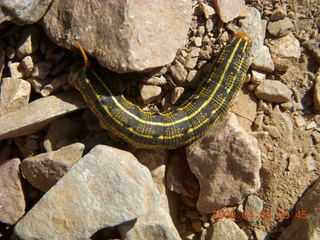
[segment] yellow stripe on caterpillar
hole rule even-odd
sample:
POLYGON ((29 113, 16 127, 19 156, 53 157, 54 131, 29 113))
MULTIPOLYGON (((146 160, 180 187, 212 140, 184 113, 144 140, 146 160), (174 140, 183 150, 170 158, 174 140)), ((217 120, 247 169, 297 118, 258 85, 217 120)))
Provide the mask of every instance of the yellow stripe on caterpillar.
POLYGON ((90 66, 85 56, 85 66, 74 66, 71 72, 71 81, 80 92, 92 111, 98 118, 105 128, 110 130, 123 139, 133 145, 144 148, 176 148, 190 143, 204 134, 207 129, 223 116, 242 84, 249 66, 249 59, 251 52, 251 39, 247 34, 239 33, 229 40, 224 48, 216 58, 210 75, 200 86, 193 95, 178 107, 166 113, 145 111, 127 100, 122 93, 106 75, 100 74, 100 66, 90 66))

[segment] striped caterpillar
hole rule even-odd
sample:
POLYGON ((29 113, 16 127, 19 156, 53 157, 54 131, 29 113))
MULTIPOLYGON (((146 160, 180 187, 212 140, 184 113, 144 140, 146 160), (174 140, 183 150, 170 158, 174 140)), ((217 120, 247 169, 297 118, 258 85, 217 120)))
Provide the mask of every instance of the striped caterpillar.
POLYGON ((137 147, 159 149, 173 149, 190 143, 202 136, 206 131, 223 116, 238 91, 241 87, 249 67, 249 59, 251 52, 251 39, 246 33, 238 33, 233 36, 216 58, 211 72, 209 76, 194 93, 194 94, 179 106, 167 112, 145 111, 126 99, 112 79, 107 79, 106 76, 100 74, 98 67, 90 66, 83 49, 79 47, 85 60, 85 66, 74 66, 70 75, 70 81, 80 92, 92 111, 97 117, 104 128, 110 130, 117 135, 129 143, 137 147))

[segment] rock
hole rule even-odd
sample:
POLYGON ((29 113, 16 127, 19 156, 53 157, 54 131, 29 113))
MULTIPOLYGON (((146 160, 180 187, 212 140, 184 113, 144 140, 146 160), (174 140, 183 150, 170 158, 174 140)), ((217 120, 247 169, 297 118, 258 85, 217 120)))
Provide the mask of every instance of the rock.
POLYGON ((47 134, 44 139, 44 143, 43 144, 46 151, 49 152, 56 150, 60 148, 68 145, 75 142, 80 139, 79 135, 81 136, 85 128, 81 122, 82 121, 76 121, 71 119, 67 117, 64 117, 56 119, 50 124, 47 134))
POLYGON ((315 145, 320 143, 320 133, 316 131, 312 132, 311 136, 312 134, 312 137, 313 141, 315 145))
POLYGON ((195 220, 191 222, 192 229, 196 232, 201 232, 203 229, 201 223, 202 222, 198 219, 195 220))
POLYGON ((176 229, 168 212, 161 208, 145 216, 140 217, 136 220, 123 224, 118 226, 119 231, 123 239, 132 240, 149 240, 153 239, 162 240, 181 240, 181 239, 176 229))
POLYGON ((46 60, 42 61, 41 61, 35 64, 33 71, 31 75, 33 77, 39 78, 41 79, 45 79, 48 75, 49 74, 52 67, 52 63, 50 61, 46 60))
POLYGON ((186 68, 191 69, 195 68, 195 66, 196 66, 200 51, 200 48, 193 48, 187 55, 186 60, 185 58, 185 62, 184 64, 186 68))
POLYGON ((170 103, 172 104, 176 104, 176 103, 180 98, 183 94, 184 92, 184 88, 182 87, 175 87, 172 89, 170 103))
MULTIPOLYGON (((8 55, 6 54, 7 52, 7 48, 9 47, 5 47, 5 43, 2 41, 0 41, 0 79, 2 79, 2 73, 5 66, 5 55, 8 55)), ((7 57, 10 59, 13 59, 11 58, 7 57)))
POLYGON ((25 72, 22 66, 19 62, 12 62, 14 63, 9 62, 8 65, 10 73, 10 77, 13 79, 19 79, 24 77, 25 73, 25 72))
POLYGON ((259 70, 267 72, 273 72, 274 70, 274 64, 268 47, 266 46, 261 46, 261 49, 260 47, 259 52, 253 60, 252 65, 251 65, 253 69, 259 70))
POLYGON ((75 41, 80 41, 85 50, 99 61, 101 65, 116 72, 125 72, 140 71, 168 64, 174 60, 177 50, 185 44, 191 20, 192 8, 192 2, 188 0, 174 1, 169 0, 152 2, 152 4, 147 0, 109 1, 96 0, 92 1, 62 0, 54 1, 43 19, 43 26, 49 37, 58 45, 70 49, 75 49, 75 41), (72 12, 68 11, 72 8, 72 12))
POLYGON ((300 44, 298 40, 294 37, 292 33, 287 34, 289 35, 274 40, 273 44, 270 44, 270 50, 272 54, 278 55, 278 56, 287 58, 289 57, 300 58, 301 52, 300 48, 300 44))
POLYGON ((229 219, 220 219, 211 226, 208 231, 208 240, 226 240, 224 239, 233 240, 248 240, 248 238, 244 231, 240 229, 236 223, 229 219))
POLYGON ((84 145, 80 143, 77 143, 64 147, 56 151, 45 153, 40 154, 35 156, 24 159, 21 164, 21 169, 24 176, 33 186, 39 189, 44 192, 46 192, 61 178, 62 178, 73 165, 75 163, 81 158, 84 150, 84 145))
POLYGON ((51 2, 51 0, 2 0, 1 2, 0 17, 1 15, 0 22, 1 23, 5 21, 11 21, 17 24, 31 24, 37 22, 45 13, 47 9, 51 2))
POLYGON ((173 151, 173 152, 170 156, 169 160, 167 164, 166 183, 167 189, 168 189, 184 196, 193 198, 197 196, 199 189, 199 185, 195 176, 191 171, 186 159, 185 153, 185 149, 178 149, 173 151))
POLYGON ((155 150, 149 149, 140 149, 136 151, 135 150, 134 154, 138 161, 147 167, 148 167, 149 170, 152 171, 161 166, 165 164, 166 164, 168 156, 168 150, 164 149, 155 150))
POLYGON ((194 43, 196 47, 201 47, 202 43, 202 38, 200 37, 195 37, 194 39, 194 43))
POLYGON ((285 18, 286 14, 286 11, 284 7, 282 6, 280 6, 277 8, 271 13, 270 18, 271 21, 277 21, 282 19, 285 18))
POLYGON ((200 192, 197 204, 197 209, 201 212, 211 212, 227 205, 232 205, 241 201, 244 197, 257 191, 260 187, 259 170, 261 166, 261 161, 260 150, 256 139, 248 134, 244 129, 240 127, 234 114, 229 114, 204 136, 187 147, 187 159, 192 172, 196 175, 200 185, 200 192))
POLYGON ((242 0, 232 0, 228 1, 218 0, 214 0, 214 3, 215 9, 219 16, 222 22, 226 23, 231 21, 239 16, 241 8, 242 8, 245 6, 245 2, 242 0))
POLYGON ((271 137, 275 139, 280 138, 281 135, 280 134, 279 129, 278 131, 277 127, 268 125, 263 128, 267 131, 269 132, 267 133, 269 133, 271 137))
POLYGON ((271 114, 272 125, 276 127, 281 135, 281 139, 287 143, 285 144, 292 144, 293 140, 293 131, 294 125, 291 118, 289 114, 281 112, 279 106, 277 105, 274 109, 274 110, 271 114))
POLYGON ((10 46, 6 46, 5 49, 6 56, 11 60, 15 57, 15 49, 14 48, 10 46))
POLYGON ((254 229, 254 233, 255 233, 256 240, 266 240, 270 239, 268 237, 268 233, 262 230, 258 229, 254 229))
POLYGON ((43 89, 41 91, 41 95, 46 97, 47 96, 51 95, 62 88, 62 87, 68 83, 68 80, 69 74, 65 74, 63 75, 53 79, 50 83, 43 87, 43 89))
POLYGON ((314 107, 315 109, 320 111, 320 70, 319 70, 315 78, 314 83, 315 81, 314 94, 313 99, 314 107))
POLYGON ((296 205, 294 215, 293 215, 291 224, 285 229, 279 237, 278 240, 299 240, 303 239, 314 240, 320 239, 320 228, 319 230, 320 222, 320 203, 319 199, 320 191, 320 178, 318 178, 312 186, 303 195, 296 205))
POLYGON ((282 37, 288 35, 294 28, 294 27, 290 19, 288 18, 284 18, 284 19, 273 22, 269 22, 267 28, 269 34, 275 37, 282 37))
POLYGON ((79 93, 75 92, 69 92, 61 94, 54 96, 50 96, 46 98, 41 98, 30 103, 13 112, 0 116, 0 140, 8 138, 12 138, 16 137, 30 134, 38 131, 47 125, 57 117, 84 108, 86 105, 82 99, 79 93))
POLYGON ((21 62, 22 67, 24 68, 26 72, 26 76, 30 76, 30 74, 31 74, 34 67, 34 61, 31 56, 27 55, 29 56, 24 57, 21 62))
POLYGON ((310 39, 312 40, 307 40, 303 42, 303 46, 311 52, 311 53, 314 57, 318 63, 319 65, 320 63, 320 48, 315 39, 310 39))
POLYGON ((251 127, 254 121, 256 116, 257 104, 257 100, 252 92, 246 90, 242 90, 238 92, 238 93, 229 111, 235 113, 237 116, 238 121, 241 127, 245 129, 245 130, 249 132, 251 131, 251 127))
POLYGON ((50 80, 48 79, 39 79, 34 77, 30 77, 26 80, 32 85, 32 89, 37 93, 41 94, 41 90, 44 89, 42 88, 48 84, 50 84, 50 80))
POLYGON ((200 1, 199 5, 206 19, 209 19, 213 14, 214 16, 215 12, 214 8, 213 8, 205 3, 201 2, 200 1))
POLYGON ((6 114, 6 113, 14 111, 22 107, 27 104, 28 104, 31 91, 31 85, 27 81, 20 79, 3 78, 1 84, 0 106, 0 116, 6 114))
POLYGON ((19 168, 20 160, 16 158, 12 159, 1 162, 0 167, 0 211, 0 222, 5 223, 11 225, 15 224, 24 214, 25 212, 26 203, 25 203, 23 190, 21 184, 21 178, 19 168))
POLYGON ((153 102, 156 98, 160 96, 162 91, 162 88, 158 86, 148 85, 141 85, 140 88, 140 92, 142 99, 144 103, 144 104, 148 104, 153 102))
POLYGON ((308 171, 313 171, 317 169, 317 165, 318 165, 313 156, 309 155, 307 155, 304 159, 308 171))
POLYGON ((72 167, 63 178, 48 191, 41 199, 16 225, 14 230, 18 237, 24 239, 40 239, 53 240, 60 236, 66 240, 87 239, 98 230, 130 221, 138 217, 143 216, 159 208, 161 203, 159 193, 156 187, 153 183, 149 170, 138 162, 132 154, 127 152, 103 145, 98 145, 76 163, 72 167))
POLYGON ((20 39, 21 39, 18 43, 16 48, 16 52, 17 56, 19 59, 23 59, 25 56, 30 55, 38 50, 40 45, 40 34, 38 28, 35 26, 29 26, 31 27, 24 28, 21 33, 20 39))
POLYGON ((188 73, 184 67, 179 61, 175 60, 173 64, 171 65, 170 69, 172 73, 172 74, 178 83, 183 84, 185 81, 188 73))
POLYGON ((156 77, 158 76, 152 76, 152 77, 145 79, 144 82, 145 83, 148 85, 153 85, 157 86, 160 85, 165 85, 167 82, 166 78, 162 76, 156 77))
POLYGON ((248 196, 245 203, 245 207, 244 210, 251 216, 244 218, 249 222, 257 222, 260 218, 260 214, 263 209, 263 204, 262 200, 258 197, 254 195, 249 195, 251 196, 248 196))
POLYGON ((291 99, 292 92, 291 91, 287 86, 279 81, 271 80, 265 80, 256 88, 255 93, 255 95, 260 99, 261 99, 272 102, 279 103, 289 102, 291 99))

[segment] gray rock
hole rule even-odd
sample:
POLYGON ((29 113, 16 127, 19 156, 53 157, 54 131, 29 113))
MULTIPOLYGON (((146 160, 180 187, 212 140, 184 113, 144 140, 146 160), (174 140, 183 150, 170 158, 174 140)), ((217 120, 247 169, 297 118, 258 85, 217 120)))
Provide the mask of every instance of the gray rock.
POLYGON ((5 114, 9 112, 12 112, 28 104, 31 91, 31 85, 27 81, 20 79, 3 78, 1 84, 0 106, 0 116, 5 114))
POLYGON ((300 58, 301 52, 300 48, 300 44, 298 40, 294 37, 292 33, 287 34, 289 35, 277 39, 271 44, 269 45, 272 55, 277 55, 281 57, 289 57, 300 58))
POLYGON ((236 223, 229 219, 220 219, 211 226, 208 231, 208 240, 248 240, 248 238, 244 231, 240 229, 236 223))
POLYGON ((261 46, 259 50, 259 52, 253 60, 252 64, 252 68, 258 70, 269 72, 273 72, 274 70, 274 64, 268 47, 266 46, 261 46))
POLYGON ((177 230, 176 229, 168 212, 167 212, 162 208, 156 210, 145 216, 140 217, 130 222, 118 226, 119 231, 123 239, 130 240, 149 240, 153 239, 162 240, 181 240, 177 230))
POLYGON ((229 114, 204 136, 187 147, 187 159, 192 172, 196 175, 200 185, 200 192, 197 204, 197 209, 202 212, 211 212, 227 205, 232 205, 238 203, 246 196, 257 191, 260 187, 259 169, 261 168, 261 153, 256 139, 248 134, 242 127, 240 127, 234 114, 229 114))
POLYGON ((31 24, 37 22, 45 13, 52 0, 2 0, 0 4, 1 9, 0 10, 0 24, 4 21, 11 21, 17 24, 31 24))
POLYGON ((244 210, 247 211, 245 212, 251 216, 246 218, 245 219, 249 222, 256 222, 260 220, 260 214, 263 209, 263 204, 262 200, 258 197, 254 195, 251 195, 247 197, 244 210))
POLYGON ((276 21, 277 22, 269 22, 267 28, 267 29, 270 34, 271 35, 275 37, 280 37, 288 35, 293 29, 294 27, 290 19, 288 18, 284 18, 284 19, 276 21))
POLYGON ((0 167, 0 222, 12 225, 16 223, 24 214, 26 205, 25 203, 23 189, 22 189, 20 172, 19 170, 20 160, 16 158, 12 159, 1 162, 0 167))
POLYGON ((52 4, 49 10, 43 18, 43 26, 49 37, 60 46, 70 49, 75 49, 75 41, 79 41, 90 55, 91 54, 98 60, 100 64, 116 72, 123 72, 140 71, 168 64, 173 61, 178 48, 183 46, 187 38, 187 34, 191 20, 192 6, 192 2, 188 0, 173 1, 169 0, 152 2, 145 0, 107 1, 99 0, 90 1, 63 0, 55 0, 52 4))
POLYGON ((29 55, 35 52, 39 49, 40 43, 40 34, 38 28, 35 26, 31 26, 22 30, 20 38, 21 39, 18 43, 16 49, 16 51, 17 57, 21 59, 28 55, 29 55))
POLYGON ((43 192, 47 192, 60 178, 62 178, 73 165, 75 163, 81 158, 84 150, 84 145, 80 143, 76 143, 52 152, 44 153, 31 157, 24 159, 21 164, 21 169, 24 177, 35 187, 43 191, 43 192))
POLYGON ((292 92, 291 91, 287 86, 279 81, 271 80, 265 80, 255 89, 255 94, 258 98, 272 102, 279 103, 289 102, 291 99, 292 92))
POLYGON ((239 16, 241 8, 243 8, 245 5, 245 1, 243 0, 231 0, 227 1, 221 0, 214 0, 214 3, 215 9, 219 16, 222 22, 226 23, 231 21, 239 16))
POLYGON ((316 240, 320 239, 320 228, 319 230, 320 222, 320 203, 319 199, 320 191, 320 178, 318 178, 314 184, 307 191, 298 202, 295 209, 294 215, 293 215, 291 224, 284 230, 278 239, 279 240, 316 240))
POLYGON ((0 116, 0 140, 8 138, 12 138, 16 137, 30 134, 38 131, 47 125, 57 117, 86 107, 86 105, 78 92, 68 92, 54 96, 50 96, 46 98, 41 98, 30 103, 13 112, 0 116))
POLYGON ((16 225, 14 230, 17 236, 23 239, 41 239, 52 240, 60 238, 62 235, 64 240, 70 240, 87 239, 98 230, 103 228, 115 226, 125 222, 133 220, 138 217, 143 216, 159 208, 161 203, 159 193, 156 187, 153 183, 149 170, 138 162, 132 154, 127 152, 106 146, 98 145, 74 165, 63 178, 46 193, 41 199, 16 225))

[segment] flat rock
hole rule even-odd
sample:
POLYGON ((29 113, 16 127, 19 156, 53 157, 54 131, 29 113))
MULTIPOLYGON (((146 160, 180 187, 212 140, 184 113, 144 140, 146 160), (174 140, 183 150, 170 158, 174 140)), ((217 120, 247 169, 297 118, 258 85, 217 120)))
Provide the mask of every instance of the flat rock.
POLYGON ((314 83, 315 81, 314 93, 313 104, 314 102, 314 107, 316 110, 320 110, 320 70, 319 70, 315 78, 315 79, 314 83))
POLYGON ((22 188, 21 181, 20 171, 19 170, 20 160, 16 158, 4 161, 0 163, 0 206, 0 222, 12 225, 16 223, 24 214, 26 205, 22 188))
POLYGON ((27 104, 28 104, 31 91, 31 87, 30 83, 24 80, 20 79, 3 78, 1 84, 0 108, 0 116, 5 114, 16 110, 27 104))
POLYGON ((231 0, 227 1, 221 0, 214 0, 214 3, 215 9, 219 16, 222 22, 226 23, 231 21, 239 16, 241 8, 245 5, 245 1, 243 0, 231 0))
POLYGON ((0 22, 1 23, 5 21, 11 21, 17 24, 31 24, 37 22, 45 13, 48 7, 52 0, 2 0, 1 2, 0 17, 1 15, 0 22))
POLYGON ((320 191, 320 178, 318 178, 314 184, 307 191, 298 202, 295 209, 294 216, 290 225, 283 231, 278 240, 299 240, 303 239, 310 240, 316 240, 320 239, 320 203, 319 199, 320 191))
POLYGON ((74 144, 64 147, 58 150, 52 152, 44 153, 31 157, 24 159, 21 164, 21 169, 24 177, 35 187, 43 191, 43 192, 47 192, 60 178, 62 178, 73 165, 75 163, 81 158, 84 150, 84 145, 80 143, 74 143, 74 144))
POLYGON ((159 95, 160 97, 161 91, 162 93, 162 88, 158 86, 148 85, 141 85, 140 90, 141 97, 144 103, 144 104, 148 104, 153 102, 159 95))
POLYGON ((267 29, 270 34, 271 35, 275 37, 280 37, 288 35, 292 31, 294 27, 290 19, 286 17, 286 18, 273 22, 269 22, 267 28, 267 29))
POLYGON ((279 81, 273 80, 265 80, 255 89, 255 94, 258 98, 272 102, 279 103, 289 102, 291 99, 292 92, 291 91, 286 85, 279 81))
POLYGON ((53 95, 45 98, 41 98, 30 103, 13 112, 0 116, 0 140, 8 138, 12 138, 16 137, 30 134, 35 132, 41 129, 47 125, 57 117, 60 116, 65 115, 69 113, 86 107, 86 105, 79 93, 75 92, 67 92, 57 95, 53 95))
POLYGON ((268 47, 266 46, 261 46, 259 50, 258 50, 259 52, 253 60, 251 65, 253 69, 269 72, 273 72, 274 70, 274 64, 268 47))
POLYGON ((292 33, 287 34, 289 35, 274 40, 273 44, 270 44, 270 49, 271 53, 277 55, 281 57, 289 57, 300 58, 301 52, 300 48, 300 44, 298 40, 294 37, 292 33))
POLYGON ((75 49, 75 41, 79 41, 88 53, 95 57, 99 62, 103 66, 117 72, 124 72, 141 71, 171 63, 173 61, 178 49, 184 45, 187 38, 187 34, 191 20, 192 8, 192 2, 188 0, 173 1, 169 0, 151 2, 146 0, 107 1, 99 0, 90 1, 64 0, 57 0, 52 3, 50 8, 43 19, 43 26, 49 37, 58 45, 70 49, 75 49))
POLYGON ((68 145, 75 142, 82 134, 85 129, 84 123, 72 119, 67 116, 68 117, 61 117, 57 119, 54 120, 50 125, 46 136, 45 136, 43 144, 46 151, 48 152, 56 150, 60 148, 68 145))
POLYGON ((259 169, 261 168, 261 153, 256 139, 248 134, 244 129, 239 126, 235 114, 229 114, 223 119, 204 136, 187 147, 187 159, 192 172, 196 175, 200 185, 200 192, 197 204, 197 209, 202 212, 211 212, 228 205, 232 205, 238 203, 246 196, 257 191, 260 187, 259 169))
POLYGON ((237 224, 230 219, 220 219, 211 226, 208 231, 208 240, 226 240, 224 239, 233 240, 248 240, 248 238, 244 231, 239 228, 237 224))
POLYGON ((159 193, 152 180, 149 170, 138 162, 136 158, 130 153, 107 146, 99 145, 94 148, 74 165, 61 180, 51 188, 40 200, 15 226, 15 232, 18 237, 24 239, 40 239, 53 240, 63 236, 63 240, 70 240, 87 239, 98 230, 108 227, 112 227, 145 215, 159 208, 161 203, 159 193))
POLYGON ((148 240, 152 239, 163 240, 181 240, 177 230, 174 225, 171 218, 169 213, 162 208, 156 210, 145 216, 140 217, 130 222, 118 226, 119 231, 123 239, 132 240, 148 240))

